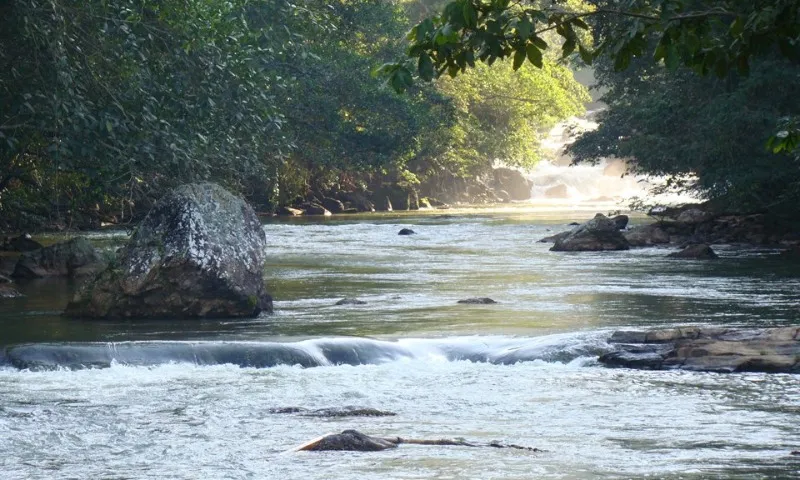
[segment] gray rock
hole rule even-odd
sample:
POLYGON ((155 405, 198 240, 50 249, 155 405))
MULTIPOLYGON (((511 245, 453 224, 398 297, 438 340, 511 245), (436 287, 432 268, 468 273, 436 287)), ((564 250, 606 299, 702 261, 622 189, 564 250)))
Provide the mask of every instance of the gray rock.
POLYGON ((698 244, 696 245, 690 245, 678 252, 675 252, 668 255, 669 258, 688 259, 698 259, 700 260, 715 259, 719 257, 710 246, 705 244, 698 244))
POLYGON ((491 298, 485 297, 475 297, 471 298, 463 299, 456 302, 462 304, 496 304, 497 302, 491 298))
POLYGON ((363 305, 367 304, 367 302, 359 299, 353 298, 343 298, 335 303, 335 305, 339 306, 348 305, 363 305))
POLYGON ((635 247, 648 246, 659 244, 665 244, 670 243, 670 234, 659 225, 660 224, 652 224, 635 227, 623 234, 630 245, 635 247))
POLYGON ((560 184, 547 188, 544 192, 544 197, 554 199, 565 199, 569 197, 569 192, 568 188, 565 184, 561 183, 560 184))
POLYGON ((615 350, 599 357, 599 361, 609 366, 645 369, 678 369, 698 371, 735 372, 800 373, 800 327, 790 327, 759 329, 731 329, 715 327, 692 327, 686 328, 655 330, 644 332, 614 332, 609 343, 615 344, 615 350))
POLYGON ((555 241, 551 251, 594 251, 617 250, 625 250, 629 249, 629 244, 617 227, 616 223, 602 214, 598 213, 593 219, 575 228, 566 236, 555 241))
POLYGON ((334 407, 311 410, 300 407, 282 407, 269 409, 269 412, 275 414, 300 414, 301 416, 327 418, 354 417, 375 417, 396 416, 396 413, 368 407, 346 406, 342 407, 334 407))
POLYGON ((373 437, 368 436, 355 430, 346 430, 340 433, 327 435, 303 445, 295 449, 297 451, 356 451, 369 452, 380 451, 397 447, 397 444, 381 438, 373 437))
POLYGON ((398 233, 398 235, 412 235, 417 233, 411 229, 406 228, 402 228, 398 233))
POLYGON ((264 272, 266 241, 264 231, 253 209, 241 199, 214 183, 182 185, 161 199, 137 229, 122 252, 118 261, 103 272, 67 306, 66 315, 76 317, 121 318, 133 317, 154 318, 252 317, 263 311, 272 312, 272 300, 266 290, 264 272))
POLYGON ((37 278, 61 276, 72 277, 95 274, 105 267, 104 260, 94 247, 86 238, 78 237, 68 241, 58 243, 41 249, 23 253, 17 262, 13 274, 15 278, 37 278))

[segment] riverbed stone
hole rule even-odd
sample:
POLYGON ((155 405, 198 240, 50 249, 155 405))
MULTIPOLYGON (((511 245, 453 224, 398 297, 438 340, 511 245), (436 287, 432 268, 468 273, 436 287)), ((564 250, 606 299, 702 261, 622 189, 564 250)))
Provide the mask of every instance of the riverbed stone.
MULTIPOLYGON (((560 232, 560 233, 541 238, 537 243, 553 243, 557 241, 562 240, 570 235, 571 231, 560 232)), ((575 224, 578 225, 580 224, 575 224)))
POLYGON ((402 228, 398 233, 398 235, 413 235, 417 233, 413 230, 408 228, 402 228))
POLYGON ((79 293, 66 309, 65 315, 77 317, 120 318, 136 317, 147 318, 252 317, 263 311, 272 312, 272 300, 266 289, 264 274, 266 243, 265 233, 254 211, 246 202, 213 183, 198 183, 178 187, 161 199, 139 226, 121 253, 120 258, 79 293))
POLYGON ((750 328, 735 329, 720 327, 693 327, 655 330, 644 332, 614 332, 610 340, 614 350, 601 356, 598 361, 609 366, 645 369, 677 369, 697 371, 734 372, 800 373, 800 326, 758 329, 750 328))
POLYGON ((65 242, 61 242, 36 250, 23 253, 16 263, 13 276, 17 278, 38 278, 62 276, 67 277, 75 277, 96 274, 106 266, 103 258, 90 242, 85 237, 77 237, 65 242))
POLYGON ((618 250, 626 250, 630 248, 628 242, 619 230, 616 223, 599 212, 593 219, 575 228, 566 236, 555 241, 551 251, 595 251, 618 250))
POLYGON ((669 258, 705 260, 716 259, 719 257, 714 250, 707 244, 697 244, 695 245, 690 245, 678 252, 674 252, 668 255, 669 258))

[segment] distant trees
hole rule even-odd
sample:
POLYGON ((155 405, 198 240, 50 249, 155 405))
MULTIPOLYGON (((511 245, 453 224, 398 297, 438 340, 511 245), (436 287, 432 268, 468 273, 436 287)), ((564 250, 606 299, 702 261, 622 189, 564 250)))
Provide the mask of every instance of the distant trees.
POLYGON ((368 75, 370 69, 401 54, 412 11, 426 2, 282 0, 191 0, 183 2, 144 0, 103 1, 11 0, 0 5, 0 217, 20 226, 57 222, 94 223, 101 218, 119 221, 140 215, 164 190, 184 181, 211 179, 244 193, 267 209, 317 188, 365 188, 371 179, 382 178, 412 187, 429 175, 469 176, 485 171, 496 157, 521 165, 535 160, 539 131, 561 118, 580 111, 583 91, 566 68, 550 63, 549 72, 530 71, 522 77, 512 76, 510 68, 483 72, 451 82, 418 86, 409 95, 399 96, 368 75))

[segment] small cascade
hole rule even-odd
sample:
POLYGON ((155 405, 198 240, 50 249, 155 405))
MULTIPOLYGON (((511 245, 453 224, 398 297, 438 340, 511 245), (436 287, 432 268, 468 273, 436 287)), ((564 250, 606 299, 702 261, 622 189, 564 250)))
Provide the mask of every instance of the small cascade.
POLYGON ((531 183, 531 202, 536 203, 561 204, 572 205, 579 203, 606 204, 610 206, 627 207, 629 200, 636 197, 664 204, 691 202, 698 200, 685 195, 667 194, 656 196, 651 194, 652 189, 663 183, 664 179, 626 174, 627 166, 623 159, 612 158, 604 159, 595 165, 583 164, 571 166, 572 158, 563 150, 582 133, 596 129, 599 125, 593 120, 600 110, 592 110, 582 117, 574 117, 556 125, 542 142, 543 160, 526 174, 531 183))

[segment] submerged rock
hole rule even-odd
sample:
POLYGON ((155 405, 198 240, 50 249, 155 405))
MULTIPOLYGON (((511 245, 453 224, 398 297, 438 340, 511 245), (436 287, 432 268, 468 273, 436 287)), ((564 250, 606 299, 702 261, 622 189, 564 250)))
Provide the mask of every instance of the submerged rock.
POLYGON ((343 298, 335 303, 335 305, 339 306, 348 305, 363 305, 367 304, 367 302, 359 299, 353 298, 343 298))
POLYGON ((550 251, 594 251, 617 250, 625 250, 629 249, 629 244, 618 228, 616 223, 604 215, 598 213, 593 219, 575 228, 564 237, 556 240, 550 251))
POLYGON ((212 183, 182 185, 164 197, 146 217, 123 250, 118 261, 103 272, 67 306, 65 315, 77 317, 117 318, 122 317, 169 318, 223 317, 253 317, 263 311, 272 312, 272 300, 266 289, 263 275, 266 245, 265 233, 253 209, 241 199, 212 183))
POLYGON ((459 304, 496 304, 497 302, 491 298, 485 297, 475 297, 471 298, 464 299, 456 301, 459 304))
POLYGON ((411 229, 406 228, 402 228, 398 233, 398 235, 412 235, 417 233, 411 229))
POLYGON ((645 369, 680 369, 697 371, 736 372, 800 373, 800 327, 791 327, 756 329, 740 329, 691 327, 640 332, 615 332, 609 341, 616 346, 615 350, 600 357, 599 362, 611 366, 645 369))
POLYGON ((58 243, 41 249, 23 253, 17 262, 13 273, 13 277, 24 278, 36 278, 60 276, 75 277, 84 275, 95 274, 105 267, 105 263, 95 248, 86 238, 78 237, 68 241, 58 243))
POLYGON ((337 434, 329 434, 310 441, 294 449, 296 451, 356 451, 369 452, 380 451, 397 447, 397 444, 381 438, 368 436, 355 430, 346 430, 337 434))
POLYGON ((690 245, 678 252, 675 252, 668 255, 669 258, 690 259, 698 259, 702 260, 707 259, 716 259, 719 257, 710 246, 705 244, 699 244, 695 245, 690 245))

